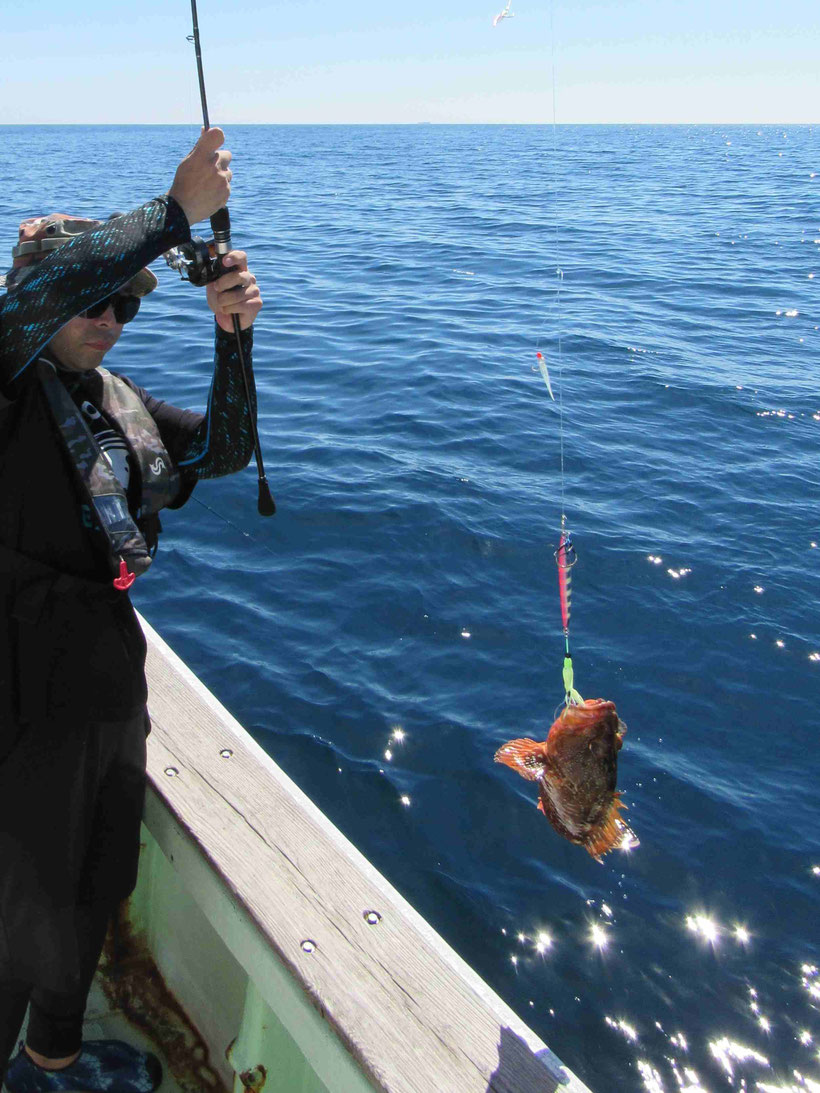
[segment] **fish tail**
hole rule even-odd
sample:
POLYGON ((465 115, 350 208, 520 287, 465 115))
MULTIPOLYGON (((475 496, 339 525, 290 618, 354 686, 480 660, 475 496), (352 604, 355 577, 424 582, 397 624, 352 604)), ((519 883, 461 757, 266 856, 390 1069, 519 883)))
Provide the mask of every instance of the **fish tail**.
POLYGON ((597 825, 589 834, 584 844, 587 850, 596 860, 601 861, 601 856, 614 849, 630 849, 640 844, 637 837, 620 815, 621 810, 627 807, 621 802, 618 794, 616 794, 602 822, 597 825))
POLYGON ((508 742, 498 749, 494 757, 495 762, 502 763, 517 771, 520 775, 528 780, 537 780, 542 776, 546 763, 545 745, 529 739, 516 739, 508 742))

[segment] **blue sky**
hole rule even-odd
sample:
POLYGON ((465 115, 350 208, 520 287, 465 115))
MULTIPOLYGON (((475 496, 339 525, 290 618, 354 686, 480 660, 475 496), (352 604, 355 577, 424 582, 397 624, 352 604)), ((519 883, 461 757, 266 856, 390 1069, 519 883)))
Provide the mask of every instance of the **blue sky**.
MULTIPOLYGON (((198 10, 212 123, 552 122, 553 24, 558 122, 820 122, 820 10, 817 0, 796 0, 785 6, 753 0, 574 0, 513 0, 514 17, 493 28, 492 19, 505 0, 416 0, 412 3, 251 0, 241 4, 199 0, 198 10)), ((189 123, 199 117, 198 99, 188 0, 142 0, 135 4, 86 0, 79 7, 60 0, 1 1, 0 123, 189 123)))

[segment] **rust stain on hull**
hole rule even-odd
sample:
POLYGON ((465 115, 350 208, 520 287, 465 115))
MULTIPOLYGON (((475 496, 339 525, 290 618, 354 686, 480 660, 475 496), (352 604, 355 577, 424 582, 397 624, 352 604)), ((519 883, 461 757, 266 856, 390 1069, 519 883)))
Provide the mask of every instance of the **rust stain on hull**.
POLYGON ((163 980, 148 947, 127 918, 127 900, 120 907, 110 926, 103 953, 99 971, 104 992, 110 1004, 153 1041, 162 1051, 177 1083, 184 1093, 230 1093, 217 1072, 210 1064, 210 1053, 207 1045, 163 980))

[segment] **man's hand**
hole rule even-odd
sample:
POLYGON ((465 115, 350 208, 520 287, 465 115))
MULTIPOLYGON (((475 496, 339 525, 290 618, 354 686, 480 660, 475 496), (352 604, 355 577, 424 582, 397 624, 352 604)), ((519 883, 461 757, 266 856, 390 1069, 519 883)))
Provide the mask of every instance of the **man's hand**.
POLYGON ((248 271, 246 252, 234 250, 225 255, 221 263, 226 271, 218 279, 207 286, 207 298, 209 306, 216 316, 216 320, 220 327, 227 332, 233 331, 233 313, 239 316, 241 330, 249 329, 262 306, 262 298, 254 275, 248 271))
POLYGON ((178 166, 169 194, 180 204, 191 226, 209 217, 228 202, 232 175, 229 165, 232 155, 228 150, 219 151, 225 139, 223 131, 217 127, 202 131, 199 139, 192 150, 178 166))

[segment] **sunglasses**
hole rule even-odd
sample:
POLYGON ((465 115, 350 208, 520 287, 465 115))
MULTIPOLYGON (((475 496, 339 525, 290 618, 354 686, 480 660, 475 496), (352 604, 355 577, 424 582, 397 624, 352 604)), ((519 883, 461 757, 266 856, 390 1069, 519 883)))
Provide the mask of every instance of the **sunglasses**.
POLYGON ((89 319, 95 319, 101 317, 107 310, 109 306, 113 307, 115 319, 118 324, 125 324, 133 320, 139 310, 140 304, 140 298, 135 296, 114 293, 81 312, 79 316, 89 319))

